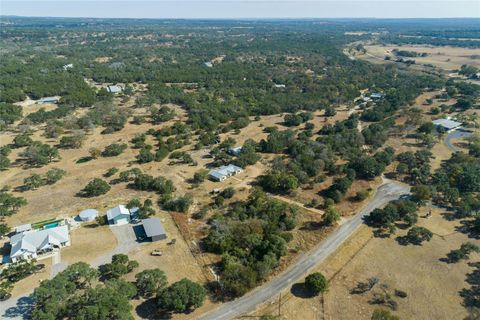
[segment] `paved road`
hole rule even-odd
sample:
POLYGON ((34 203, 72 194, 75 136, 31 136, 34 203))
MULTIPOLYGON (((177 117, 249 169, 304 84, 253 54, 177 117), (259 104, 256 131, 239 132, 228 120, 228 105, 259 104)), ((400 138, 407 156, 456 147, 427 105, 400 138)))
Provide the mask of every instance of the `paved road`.
POLYGON ((460 151, 460 149, 454 146, 452 142, 453 139, 461 139, 469 137, 473 135, 473 132, 461 129, 458 129, 448 133, 445 139, 445 143, 448 148, 452 151, 455 152, 460 151))
POLYGON ((225 320, 234 318, 248 313, 254 311, 257 306, 275 296, 282 291, 286 289, 296 282, 302 279, 310 269, 327 258, 332 253, 362 224, 364 216, 368 214, 373 210, 384 205, 390 201, 397 199, 401 196, 408 193, 410 189, 406 186, 392 181, 388 181, 381 185, 372 200, 357 214, 352 218, 344 223, 322 242, 309 252, 303 255, 292 265, 285 271, 271 281, 253 291, 245 296, 225 304, 199 318, 202 320, 225 320))

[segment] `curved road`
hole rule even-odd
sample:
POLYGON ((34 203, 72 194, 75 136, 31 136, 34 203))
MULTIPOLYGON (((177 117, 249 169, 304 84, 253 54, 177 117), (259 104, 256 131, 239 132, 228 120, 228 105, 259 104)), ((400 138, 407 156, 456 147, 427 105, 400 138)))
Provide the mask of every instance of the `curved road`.
POLYGON ((453 145, 452 140, 461 139, 469 137, 473 135, 473 132, 466 130, 462 129, 458 129, 448 133, 444 141, 446 145, 452 152, 456 152, 461 150, 453 145))
POLYGON ((387 181, 380 186, 372 200, 357 214, 352 218, 341 225, 330 235, 313 249, 299 257, 297 261, 286 270, 271 281, 242 297, 228 303, 223 304, 218 308, 200 317, 201 320, 222 320, 231 319, 253 311, 260 304, 268 300, 289 287, 294 283, 303 278, 310 269, 327 258, 331 254, 362 224, 364 216, 368 214, 373 210, 384 205, 390 201, 397 199, 409 192, 409 187, 399 183, 391 181, 387 181))

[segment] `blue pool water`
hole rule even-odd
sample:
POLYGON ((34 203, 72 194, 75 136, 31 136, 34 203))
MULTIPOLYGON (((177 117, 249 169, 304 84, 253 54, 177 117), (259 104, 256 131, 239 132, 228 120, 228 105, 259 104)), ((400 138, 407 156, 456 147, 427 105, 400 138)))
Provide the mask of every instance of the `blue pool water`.
POLYGON ((60 224, 57 222, 53 222, 55 223, 51 223, 44 226, 44 229, 54 228, 58 226, 60 224))

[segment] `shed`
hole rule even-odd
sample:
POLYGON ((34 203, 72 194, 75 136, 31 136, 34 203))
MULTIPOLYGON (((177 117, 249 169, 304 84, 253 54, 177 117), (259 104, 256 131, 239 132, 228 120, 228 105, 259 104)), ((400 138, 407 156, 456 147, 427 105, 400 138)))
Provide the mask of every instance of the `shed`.
POLYGON ((148 238, 153 242, 161 240, 168 238, 167 237, 165 230, 159 218, 150 218, 142 220, 142 224, 147 238, 148 238))
POLYGON ((122 88, 120 86, 116 85, 110 85, 106 87, 108 92, 116 94, 116 93, 120 93, 122 92, 122 88))
POLYGON ((131 215, 129 210, 123 205, 118 205, 118 206, 107 211, 107 217, 109 224, 116 225, 120 225, 129 223, 131 219, 131 215))
POLYGON ((87 209, 80 212, 79 217, 81 221, 92 221, 97 217, 98 211, 94 209, 87 209))

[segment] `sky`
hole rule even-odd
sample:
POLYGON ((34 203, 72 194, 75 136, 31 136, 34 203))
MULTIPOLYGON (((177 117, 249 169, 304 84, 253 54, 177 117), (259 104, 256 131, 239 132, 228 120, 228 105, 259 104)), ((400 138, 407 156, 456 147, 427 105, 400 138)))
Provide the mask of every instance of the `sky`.
POLYGON ((358 0, 303 0, 297 1, 287 0, 146 0, 133 1, 129 0, 55 0, 0 0, 0 15, 38 16, 51 17, 87 17, 110 18, 218 18, 226 19, 231 18, 337 18, 341 17, 352 18, 358 17, 381 18, 434 18, 467 17, 480 18, 480 0, 460 0, 456 1, 446 0, 377 0, 370 1, 358 0))

